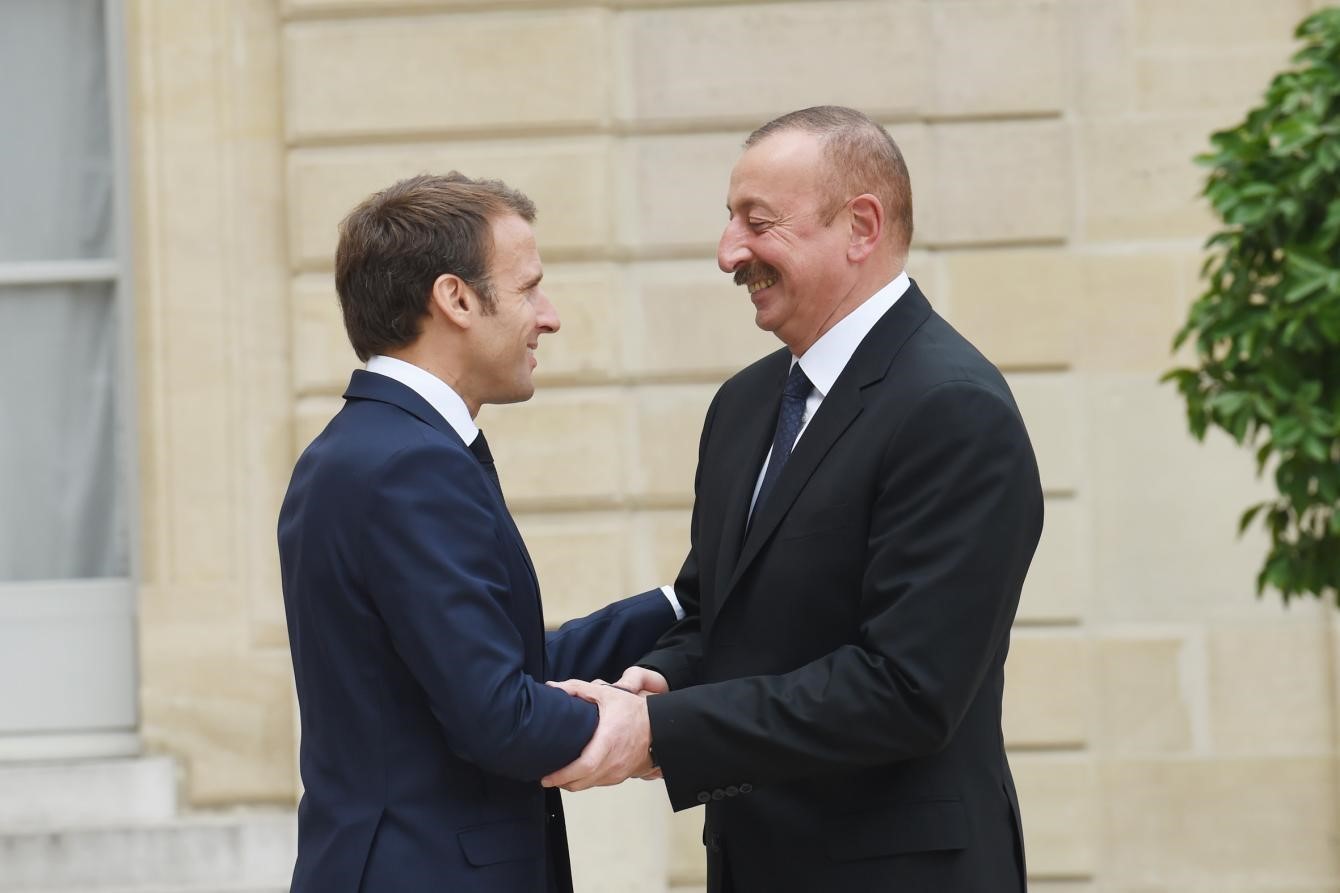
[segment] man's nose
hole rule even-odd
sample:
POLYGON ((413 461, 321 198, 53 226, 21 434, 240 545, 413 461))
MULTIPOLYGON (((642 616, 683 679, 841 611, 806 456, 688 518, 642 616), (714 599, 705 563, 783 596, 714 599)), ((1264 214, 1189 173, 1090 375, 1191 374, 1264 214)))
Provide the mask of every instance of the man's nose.
POLYGON ((739 227, 735 221, 731 221, 726 226, 719 241, 717 256, 719 268, 726 273, 732 273, 749 260, 749 253, 739 227))
POLYGON ((561 322, 555 306, 544 292, 540 292, 537 313, 537 325, 541 332, 552 333, 557 332, 561 326, 561 322))

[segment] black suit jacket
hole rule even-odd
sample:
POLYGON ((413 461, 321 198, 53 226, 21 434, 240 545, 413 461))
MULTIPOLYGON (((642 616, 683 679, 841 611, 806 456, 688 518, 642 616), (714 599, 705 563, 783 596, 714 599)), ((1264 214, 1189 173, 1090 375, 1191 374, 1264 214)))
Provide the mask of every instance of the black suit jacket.
POLYGON ((535 571, 501 495, 453 428, 417 393, 395 380, 362 370, 354 372, 343 408, 300 457, 283 504, 278 531, 284 598, 302 724, 301 771, 305 789, 298 815, 298 851, 292 893, 534 893, 572 890, 559 792, 543 790, 538 779, 576 759, 597 725, 595 707, 542 684, 547 678, 616 678, 673 622, 674 614, 660 591, 644 592, 546 634, 535 571))
POLYGON ((1003 669, 1020 592, 1042 525, 1042 495, 1034 454, 1014 400, 1000 373, 934 311, 914 283, 867 335, 800 438, 773 491, 745 532, 750 497, 773 431, 791 354, 783 348, 724 383, 708 410, 701 438, 690 553, 674 586, 687 614, 641 662, 664 673, 673 690, 649 700, 654 747, 675 810, 705 802, 710 891, 820 893, 885 890, 903 893, 1001 893, 1024 888, 1024 869, 1017 800, 1000 731, 1003 669))

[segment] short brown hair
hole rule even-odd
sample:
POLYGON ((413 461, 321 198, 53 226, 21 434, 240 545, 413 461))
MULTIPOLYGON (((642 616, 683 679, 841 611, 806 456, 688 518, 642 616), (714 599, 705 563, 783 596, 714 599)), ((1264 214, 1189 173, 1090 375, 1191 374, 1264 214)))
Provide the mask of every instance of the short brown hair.
POLYGON ((359 360, 410 344, 418 337, 434 281, 443 274, 454 274, 477 290, 486 314, 494 311, 495 297, 487 274, 493 248, 491 226, 496 217, 515 213, 529 223, 535 220, 535 206, 529 198, 498 180, 472 179, 454 171, 443 175, 421 175, 402 180, 364 200, 341 222, 335 260, 335 279, 347 334, 359 360))
POLYGON ((798 130, 821 136, 828 167, 829 188, 833 205, 826 211, 834 215, 851 197, 869 192, 879 199, 887 215, 896 222, 902 240, 899 249, 905 251, 910 244, 913 232, 913 204, 909 172, 899 147, 885 129, 857 110, 840 106, 817 106, 787 113, 761 126, 746 139, 744 146, 750 148, 776 132, 798 130))

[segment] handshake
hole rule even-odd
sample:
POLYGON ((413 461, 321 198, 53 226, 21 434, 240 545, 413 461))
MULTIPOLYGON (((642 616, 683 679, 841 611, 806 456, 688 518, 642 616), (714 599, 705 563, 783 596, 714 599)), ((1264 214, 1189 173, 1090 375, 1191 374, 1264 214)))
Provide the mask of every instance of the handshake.
POLYGON ((576 760, 542 779, 541 784, 547 788, 560 787, 568 791, 578 791, 597 786, 615 785, 635 776, 647 780, 659 779, 662 775, 652 758, 650 725, 646 697, 669 691, 668 683, 659 672, 636 666, 628 668, 617 682, 570 680, 546 684, 597 705, 599 720, 596 730, 576 760))

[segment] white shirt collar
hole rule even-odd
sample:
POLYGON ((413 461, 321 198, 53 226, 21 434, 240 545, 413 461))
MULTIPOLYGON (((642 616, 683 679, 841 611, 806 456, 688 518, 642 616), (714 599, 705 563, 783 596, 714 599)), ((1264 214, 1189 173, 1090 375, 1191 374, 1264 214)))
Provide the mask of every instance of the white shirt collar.
POLYGON ((889 283, 867 299, 817 340, 798 360, 806 376, 821 395, 826 396, 862 341, 878 321, 910 287, 910 279, 904 270, 889 283))
POLYGON ((417 366, 389 356, 378 355, 370 358, 366 365, 367 371, 382 375, 398 381, 410 388, 427 401, 457 433, 467 446, 472 443, 479 430, 475 424, 463 399, 447 384, 429 372, 417 366))

